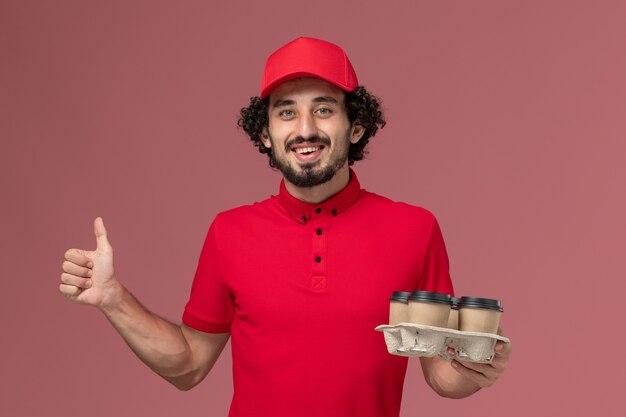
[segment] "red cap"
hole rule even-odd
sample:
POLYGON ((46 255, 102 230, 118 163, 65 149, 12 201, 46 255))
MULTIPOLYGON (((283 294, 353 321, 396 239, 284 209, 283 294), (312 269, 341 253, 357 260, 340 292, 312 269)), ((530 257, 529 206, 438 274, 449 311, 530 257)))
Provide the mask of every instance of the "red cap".
POLYGON ((262 81, 260 97, 265 98, 280 84, 291 79, 303 77, 316 77, 327 81, 346 91, 353 91, 358 85, 357 76, 347 56, 341 47, 326 41, 312 38, 301 37, 288 43, 277 50, 267 59, 262 81))

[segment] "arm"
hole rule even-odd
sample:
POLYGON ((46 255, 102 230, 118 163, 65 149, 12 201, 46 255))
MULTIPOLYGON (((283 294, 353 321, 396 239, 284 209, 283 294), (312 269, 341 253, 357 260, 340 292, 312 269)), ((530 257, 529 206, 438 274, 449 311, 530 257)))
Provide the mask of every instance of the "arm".
POLYGON ((186 390, 196 385, 207 375, 222 351, 229 337, 229 333, 219 334, 211 334, 198 331, 184 325, 179 326, 161 318, 141 305, 137 299, 116 280, 113 265, 113 250, 108 240, 102 219, 98 218, 94 223, 94 229, 97 241, 96 251, 86 251, 78 249, 71 249, 66 252, 59 291, 74 302, 95 306, 101 310, 137 356, 154 371, 179 389, 186 390))
MULTIPOLYGON (((482 388, 492 385, 499 377, 506 367, 511 350, 511 343, 505 344, 499 341, 496 345, 496 354, 491 364, 480 364, 457 361, 454 350, 449 348, 446 354, 454 359, 450 363, 438 357, 426 358, 420 358, 423 373, 426 381, 431 388, 441 396, 452 398, 463 398, 473 394, 482 388)), ((418 287, 429 290, 453 294, 449 271, 449 262, 441 230, 434 216, 427 250, 423 262, 423 268, 418 287)))
MULTIPOLYGON (((459 361, 455 359, 448 363, 440 357, 420 358, 423 373, 426 381, 431 388, 441 396, 451 398, 463 398, 473 394, 482 388, 491 386, 499 378, 506 368, 512 348, 510 343, 505 343, 498 341, 495 348, 495 356, 491 364, 484 364, 459 361)), ((455 358, 455 351, 449 347, 447 352, 450 357, 455 358)))
POLYGON ((143 307, 135 297, 122 286, 120 296, 116 297, 118 303, 101 308, 105 315, 136 355, 149 367, 156 373, 181 390, 189 390, 202 381, 211 369, 221 353, 230 335, 229 333, 217 334, 205 333, 184 325, 176 325, 160 317, 143 307))

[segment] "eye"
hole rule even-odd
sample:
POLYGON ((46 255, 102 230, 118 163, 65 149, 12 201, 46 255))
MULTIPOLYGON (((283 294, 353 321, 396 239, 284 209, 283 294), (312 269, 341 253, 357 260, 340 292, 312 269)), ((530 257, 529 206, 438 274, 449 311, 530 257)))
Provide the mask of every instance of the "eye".
POLYGON ((279 112, 279 116, 286 118, 292 117, 296 114, 291 110, 287 109, 279 112))
POLYGON ((318 109, 315 112, 321 115, 330 115, 332 112, 332 110, 328 108, 323 107, 318 109))

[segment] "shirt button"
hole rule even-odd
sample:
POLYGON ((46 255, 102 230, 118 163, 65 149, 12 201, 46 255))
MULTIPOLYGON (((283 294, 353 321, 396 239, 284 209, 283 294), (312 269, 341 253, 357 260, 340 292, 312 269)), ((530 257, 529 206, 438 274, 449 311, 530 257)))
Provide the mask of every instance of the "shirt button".
POLYGON ((318 235, 322 235, 322 230, 323 229, 319 228, 316 230, 316 234, 318 235))
POLYGON ((333 216, 336 216, 337 214, 337 210, 335 209, 333 209, 332 212, 331 212, 333 216))
POLYGON ((317 214, 320 214, 322 210, 321 208, 316 208, 315 211, 317 214))
POLYGON ((322 262, 321 261, 321 257, 317 256, 315 258, 315 262, 318 263, 322 262))

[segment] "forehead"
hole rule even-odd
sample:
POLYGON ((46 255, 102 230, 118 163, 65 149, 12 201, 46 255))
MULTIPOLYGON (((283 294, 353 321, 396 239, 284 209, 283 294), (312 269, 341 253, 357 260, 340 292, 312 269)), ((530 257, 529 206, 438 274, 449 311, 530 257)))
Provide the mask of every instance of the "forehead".
POLYGON ((285 82, 278 86, 270 95, 270 108, 279 100, 291 100, 295 102, 307 102, 319 97, 333 97, 339 102, 343 102, 344 93, 340 88, 324 80, 316 78, 297 78, 285 82))

